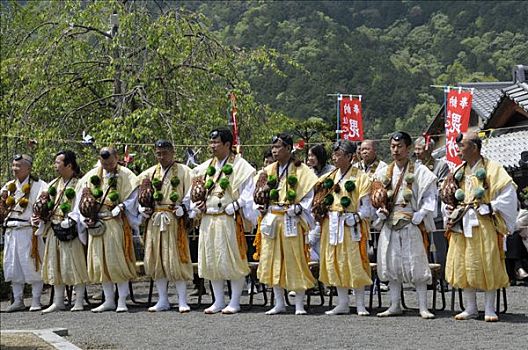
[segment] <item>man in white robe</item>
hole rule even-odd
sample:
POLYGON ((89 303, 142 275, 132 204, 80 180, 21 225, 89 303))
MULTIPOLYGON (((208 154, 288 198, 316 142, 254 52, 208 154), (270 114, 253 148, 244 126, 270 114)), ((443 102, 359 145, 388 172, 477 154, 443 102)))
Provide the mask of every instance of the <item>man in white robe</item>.
POLYGON ((40 300, 43 286, 41 275, 41 264, 44 251, 43 239, 34 235, 34 229, 31 224, 32 209, 39 193, 46 183, 31 175, 32 163, 32 158, 25 154, 15 156, 12 162, 12 169, 15 179, 4 185, 0 191, 2 198, 8 210, 6 218, 1 225, 5 231, 3 259, 3 269, 5 281, 11 283, 14 297, 14 301, 5 311, 12 312, 25 310, 23 295, 25 282, 32 285, 32 300, 30 311, 37 311, 41 310, 40 300))
POLYGON ((376 175, 386 185, 389 201, 387 210, 383 208, 377 210, 378 220, 373 225, 382 225, 379 241, 377 260, 377 268, 380 279, 389 281, 391 305, 386 311, 379 313, 377 317, 384 317, 402 314, 400 294, 402 283, 413 283, 416 289, 419 303, 419 312, 422 318, 426 319, 435 318, 427 309, 427 284, 431 284, 432 278, 424 241, 427 235, 434 227, 433 219, 436 211, 437 195, 436 176, 423 165, 416 165, 409 158, 412 142, 410 135, 404 132, 395 132, 390 139, 391 156, 394 160, 385 171, 376 175))

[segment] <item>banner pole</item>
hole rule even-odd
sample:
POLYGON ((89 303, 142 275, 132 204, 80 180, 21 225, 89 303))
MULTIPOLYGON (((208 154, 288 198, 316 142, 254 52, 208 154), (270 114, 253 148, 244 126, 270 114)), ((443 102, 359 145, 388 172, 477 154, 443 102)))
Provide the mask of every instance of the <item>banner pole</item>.
POLYGON ((339 141, 340 137, 340 106, 341 94, 338 94, 337 97, 336 111, 337 113, 337 120, 336 137, 336 141, 339 141))

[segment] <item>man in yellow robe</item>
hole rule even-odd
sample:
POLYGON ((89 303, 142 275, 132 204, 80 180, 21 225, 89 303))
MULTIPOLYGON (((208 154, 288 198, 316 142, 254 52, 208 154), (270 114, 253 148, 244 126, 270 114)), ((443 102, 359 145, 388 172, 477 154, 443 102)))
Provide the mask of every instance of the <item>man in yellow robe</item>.
POLYGON ((482 142, 474 131, 459 135, 457 139, 459 150, 458 155, 464 162, 454 170, 454 177, 459 186, 457 208, 449 207, 444 208, 451 219, 462 216, 457 224, 448 228, 447 233, 450 237, 446 268, 446 281, 456 288, 463 288, 465 310, 454 317, 458 320, 465 320, 478 317, 478 311, 476 301, 476 289, 485 290, 485 320, 489 322, 498 322, 495 307, 495 298, 496 290, 508 286, 509 280, 506 270, 503 242, 507 234, 513 232, 517 214, 517 209, 515 185, 510 177, 501 165, 481 156, 482 142))
POLYGON ((270 193, 270 204, 267 208, 259 207, 263 216, 260 226, 260 231, 262 235, 258 276, 260 282, 273 287, 275 298, 275 306, 265 314, 271 315, 285 312, 284 288, 296 292, 295 301, 297 315, 307 314, 304 308, 304 298, 306 289, 312 288, 316 282, 308 266, 309 254, 305 240, 310 228, 314 228, 314 221, 311 212, 311 205, 313 197, 313 187, 317 181, 317 177, 309 167, 296 160, 292 156, 293 141, 290 135, 282 133, 274 137, 272 141, 272 152, 276 162, 268 166, 264 170, 270 178, 269 184, 272 189, 270 193))
POLYGON ((193 271, 185 222, 190 202, 184 203, 184 199, 191 186, 190 169, 174 160, 174 149, 171 142, 164 140, 160 140, 155 143, 155 153, 158 164, 146 170, 138 176, 140 184, 146 179, 150 180, 154 198, 153 207, 138 207, 146 221, 144 265, 145 263, 145 273, 154 280, 159 296, 157 304, 149 308, 149 312, 165 311, 170 309, 167 290, 169 281, 175 282, 179 300, 179 313, 189 312, 190 308, 187 303, 186 290, 186 281, 193 279, 193 271))
POLYGON ((80 196, 79 179, 81 172, 77 162, 76 154, 68 150, 57 152, 54 165, 59 177, 51 181, 47 187, 42 189, 48 194, 53 207, 50 220, 45 223, 37 217, 32 218, 33 224, 39 226, 38 232, 43 231, 46 241, 42 272, 42 277, 44 282, 53 286, 54 290, 54 299, 52 304, 42 312, 43 314, 58 311, 65 309, 64 298, 65 285, 74 286, 76 301, 70 311, 80 311, 84 309, 83 302, 85 291, 85 286, 89 281, 86 263, 85 246, 87 238, 86 233, 76 214, 72 211, 76 197, 80 196))
POLYGON ((78 196, 75 211, 88 230, 88 246, 87 261, 88 275, 91 283, 102 283, 105 300, 103 304, 91 310, 96 313, 114 310, 118 312, 127 312, 126 300, 129 293, 129 280, 136 278, 135 255, 132 242, 133 231, 137 233, 140 217, 137 206, 137 178, 132 171, 118 164, 118 154, 116 149, 112 147, 103 147, 99 153, 99 164, 82 178, 79 183, 79 189, 89 188, 94 196, 101 205, 98 214, 98 218, 95 224, 80 213, 79 205, 82 195, 78 196), (117 309, 114 299, 115 293, 113 284, 117 284, 119 295, 117 309))
POLYGON ((347 140, 340 140, 333 147, 332 159, 337 169, 320 178, 321 190, 326 192, 325 200, 328 211, 322 223, 321 243, 320 272, 319 280, 326 285, 336 286, 338 295, 338 305, 333 309, 325 313, 329 315, 349 314, 349 289, 355 289, 357 315, 362 316, 370 315, 364 304, 364 291, 366 286, 372 283, 370 276, 370 266, 367 254, 367 244, 369 232, 369 218, 372 210, 370 204, 369 194, 371 183, 368 175, 351 164, 352 158, 356 151, 356 145, 347 140))
POLYGON ((233 152, 233 135, 229 129, 215 129, 210 134, 210 146, 214 156, 194 169, 192 175, 193 179, 201 178, 205 181, 206 195, 205 200, 192 203, 190 217, 201 215, 199 234, 198 263, 198 272, 200 277, 210 280, 212 285, 215 301, 204 313, 211 314, 221 312, 225 314, 234 314, 240 312, 240 300, 246 276, 250 273, 247 258, 247 245, 244 232, 252 229, 256 220, 256 213, 253 207, 254 180, 255 170, 241 155, 233 152), (229 304, 225 307, 224 294, 224 280, 230 280, 232 293, 229 304))

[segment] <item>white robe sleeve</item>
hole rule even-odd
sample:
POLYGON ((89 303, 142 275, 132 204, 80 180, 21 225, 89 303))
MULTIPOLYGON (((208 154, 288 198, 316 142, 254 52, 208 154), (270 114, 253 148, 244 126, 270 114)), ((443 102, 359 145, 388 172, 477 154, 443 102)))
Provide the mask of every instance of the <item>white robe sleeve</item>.
POLYGON ((514 185, 510 183, 501 190, 494 199, 492 199, 490 203, 492 207, 494 212, 500 213, 504 220, 507 226, 509 233, 513 233, 515 229, 515 223, 518 215, 517 198, 515 189, 514 185))
POLYGON ((308 225, 309 229, 313 229, 315 226, 315 220, 313 216, 311 211, 313 198, 314 198, 314 192, 312 188, 304 197, 303 197, 299 204, 302 208, 302 211, 300 215, 305 221, 308 225))
POLYGON ((418 206, 418 210, 423 211, 424 214, 431 214, 436 217, 437 203, 437 188, 432 182, 425 191, 422 197, 421 204, 420 202, 418 206))
POLYGON ((358 211, 359 216, 363 219, 368 219, 374 215, 371 214, 375 213, 375 211, 371 204, 370 200, 370 196, 368 194, 360 198, 360 203, 358 211))
POLYGON ((238 203, 246 220, 250 221, 255 226, 257 222, 258 212, 254 208, 254 204, 253 195, 255 191, 255 184, 253 178, 253 176, 249 176, 247 180, 240 185, 239 190, 240 196, 238 200, 238 203))
POLYGON ((140 214, 138 208, 138 203, 137 198, 139 189, 137 188, 121 203, 124 205, 126 214, 133 231, 134 235, 139 235, 139 224, 140 226, 142 216, 140 214))

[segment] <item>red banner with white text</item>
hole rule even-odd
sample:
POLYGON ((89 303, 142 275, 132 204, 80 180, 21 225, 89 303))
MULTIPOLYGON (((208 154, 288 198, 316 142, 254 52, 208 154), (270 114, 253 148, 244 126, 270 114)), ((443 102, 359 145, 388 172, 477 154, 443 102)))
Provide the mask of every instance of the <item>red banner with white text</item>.
POLYGON ((469 124, 470 115, 472 104, 472 91, 456 89, 452 89, 448 91, 446 103, 446 117, 445 121, 446 139, 446 160, 451 169, 460 164, 462 161, 457 155, 459 149, 456 142, 456 139, 459 134, 467 131, 469 124))
POLYGON ((341 97, 339 104, 339 109, 341 136, 340 138, 352 141, 363 141, 362 109, 361 102, 361 97, 341 97))

